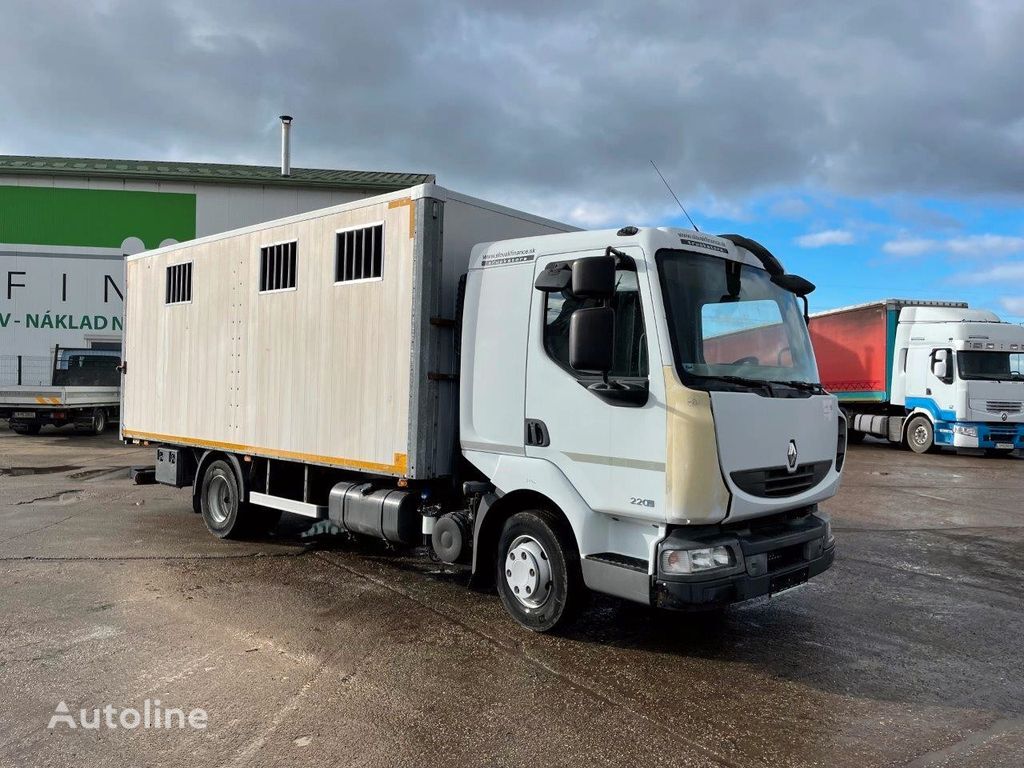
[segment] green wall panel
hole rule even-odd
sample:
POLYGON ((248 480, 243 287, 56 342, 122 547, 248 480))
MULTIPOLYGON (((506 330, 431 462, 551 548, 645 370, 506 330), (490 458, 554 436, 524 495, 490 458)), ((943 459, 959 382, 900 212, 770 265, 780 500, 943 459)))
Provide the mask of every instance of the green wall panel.
POLYGON ((161 241, 170 238, 181 241, 195 238, 196 198, 194 194, 18 186, 0 186, 0 243, 118 248, 127 237, 136 237, 142 240, 147 248, 156 248, 161 241))

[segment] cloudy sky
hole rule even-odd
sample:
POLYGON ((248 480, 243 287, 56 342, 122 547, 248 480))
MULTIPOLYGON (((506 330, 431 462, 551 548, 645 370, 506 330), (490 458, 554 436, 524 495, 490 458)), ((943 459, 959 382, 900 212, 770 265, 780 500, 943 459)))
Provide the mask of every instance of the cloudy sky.
POLYGON ((1024 322, 1024 3, 994 0, 854 2, 674 0, 670 2, 401 2, 182 0, 164 3, 108 0, 0 0, 0 153, 275 164, 278 150, 278 113, 295 115, 293 161, 296 166, 435 172, 444 185, 585 226, 680 223, 682 217, 650 165, 655 160, 703 230, 753 236, 820 286, 813 303, 820 308, 892 296, 963 299, 1024 322))

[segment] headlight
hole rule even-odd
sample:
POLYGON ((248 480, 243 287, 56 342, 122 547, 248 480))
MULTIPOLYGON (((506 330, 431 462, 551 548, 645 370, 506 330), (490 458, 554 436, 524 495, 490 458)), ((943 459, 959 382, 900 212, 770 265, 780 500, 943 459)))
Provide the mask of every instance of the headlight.
POLYGON ((978 437, 978 430, 976 426, 954 425, 954 433, 969 437, 976 438, 978 437))
POLYGON ((661 553, 661 571, 665 574, 692 574, 731 566, 735 564, 735 559, 730 548, 725 546, 712 547, 689 550, 666 550, 661 553))

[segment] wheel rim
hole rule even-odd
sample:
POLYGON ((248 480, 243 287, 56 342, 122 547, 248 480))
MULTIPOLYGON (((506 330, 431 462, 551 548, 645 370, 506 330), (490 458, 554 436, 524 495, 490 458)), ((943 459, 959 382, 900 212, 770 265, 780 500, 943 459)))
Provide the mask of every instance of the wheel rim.
POLYGON ((505 557, 504 574, 509 591, 516 600, 525 607, 533 609, 542 607, 550 597, 552 589, 550 561, 543 547, 537 540, 530 536, 522 535, 513 541, 505 557))
POLYGON ((206 493, 207 507, 211 521, 218 527, 224 525, 229 518, 233 505, 233 490, 224 475, 215 475, 208 484, 206 493))
POLYGON ((913 432, 913 438, 916 445, 923 447, 927 445, 929 440, 928 428, 923 424, 918 424, 913 432))

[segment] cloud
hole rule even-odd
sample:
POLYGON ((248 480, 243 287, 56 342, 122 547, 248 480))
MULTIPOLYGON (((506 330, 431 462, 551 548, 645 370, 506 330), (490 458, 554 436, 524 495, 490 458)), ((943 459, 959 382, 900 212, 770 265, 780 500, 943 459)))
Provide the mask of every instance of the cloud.
POLYGON ((884 253, 898 257, 914 257, 937 252, 943 252, 953 256, 961 257, 965 256, 984 258, 1011 256, 1024 252, 1024 237, 992 234, 979 234, 940 240, 936 239, 903 237, 888 241, 881 246, 884 253))
POLYGON ((921 238, 901 238, 889 241, 883 244, 882 249, 886 254, 898 257, 914 257, 923 255, 935 251, 940 245, 939 241, 921 238))
POLYGON ((614 224, 636 211, 638 223, 658 223, 671 212, 649 162, 653 158, 684 202, 708 199, 739 202, 796 188, 841 195, 997 196, 1024 201, 1024 79, 1006 74, 1024 71, 1024 3, 936 0, 923 17, 917 4, 855 3, 836 14, 834 3, 797 0, 721 4, 710 11, 703 0, 642 5, 613 0, 503 3, 495 0, 373 3, 299 2, 284 7, 278 0, 181 0, 165 4, 115 0, 56 0, 46 3, 5 3, 0 31, 0 152, 276 164, 276 114, 293 113, 293 165, 435 172, 442 184, 510 204, 533 200, 541 214, 553 210, 614 224))
POLYGON ((952 283, 981 284, 1000 283, 1006 281, 1024 281, 1024 262, 1009 262, 986 269, 968 272, 961 272, 954 275, 948 280, 952 283))
POLYGON ((836 246, 849 245, 854 242, 854 237, 852 233, 846 230, 835 229, 809 233, 796 238, 797 243, 800 247, 807 248, 819 248, 829 246, 836 246))
POLYGON ((985 257, 1014 255, 1024 251, 1024 237, 989 234, 982 234, 950 239, 945 243, 945 247, 952 255, 985 257))
POLYGON ((1000 299, 1000 303, 1006 311, 1017 317, 1024 317, 1024 296, 1018 297, 1003 297, 1000 299))
POLYGON ((786 198, 773 203, 769 208, 769 214, 774 218, 778 218, 794 220, 799 220, 808 217, 812 211, 811 205, 801 198, 786 198))

